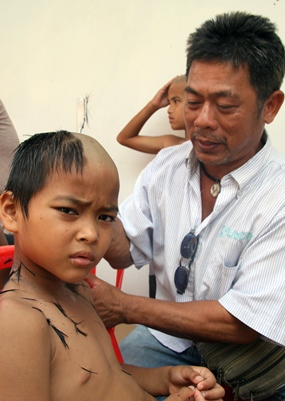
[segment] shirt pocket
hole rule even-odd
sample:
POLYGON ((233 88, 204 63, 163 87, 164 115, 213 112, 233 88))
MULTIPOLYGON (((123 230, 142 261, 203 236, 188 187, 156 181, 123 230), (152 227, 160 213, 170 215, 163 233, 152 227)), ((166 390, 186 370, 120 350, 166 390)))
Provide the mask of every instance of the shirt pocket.
POLYGON ((201 280, 200 284, 195 288, 201 288, 197 295, 199 300, 206 300, 217 299, 221 298, 224 294, 228 292, 235 282, 236 277, 238 269, 238 265, 232 266, 226 266, 223 256, 220 254, 216 254, 211 260, 201 280))

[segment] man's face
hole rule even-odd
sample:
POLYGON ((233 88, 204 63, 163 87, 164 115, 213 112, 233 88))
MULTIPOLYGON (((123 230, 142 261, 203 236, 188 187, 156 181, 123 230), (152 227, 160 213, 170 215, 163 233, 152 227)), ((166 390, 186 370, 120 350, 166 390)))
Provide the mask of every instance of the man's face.
POLYGON ((230 171, 242 165, 256 153, 260 145, 260 141, 264 127, 263 111, 258 117, 257 104, 257 94, 249 82, 249 73, 247 67, 240 67, 236 69, 229 63, 224 64, 215 62, 208 62, 194 61, 190 69, 186 88, 185 111, 185 121, 187 133, 192 141, 197 158, 205 164, 220 165, 226 166, 230 171))

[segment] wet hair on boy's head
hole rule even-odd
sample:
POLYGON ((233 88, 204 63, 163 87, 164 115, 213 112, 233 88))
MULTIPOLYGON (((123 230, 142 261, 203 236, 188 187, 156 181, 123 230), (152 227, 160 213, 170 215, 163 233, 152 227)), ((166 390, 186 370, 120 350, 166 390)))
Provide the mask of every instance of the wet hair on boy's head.
POLYGON ((5 190, 13 193, 14 199, 20 203, 23 212, 28 218, 28 203, 33 196, 44 187, 50 174, 56 172, 68 173, 73 171, 77 173, 82 173, 86 160, 84 156, 84 152, 82 142, 71 133, 63 130, 61 131, 35 134, 21 144, 16 148, 5 190))

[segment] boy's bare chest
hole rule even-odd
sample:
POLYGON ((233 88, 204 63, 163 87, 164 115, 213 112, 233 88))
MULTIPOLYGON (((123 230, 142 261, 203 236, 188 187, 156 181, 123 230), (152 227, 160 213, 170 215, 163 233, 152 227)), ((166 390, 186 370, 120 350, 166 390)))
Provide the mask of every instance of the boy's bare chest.
POLYGON ((55 297, 50 294, 43 296, 39 292, 27 291, 21 283, 15 286, 12 282, 10 287, 16 289, 7 293, 18 299, 25 307, 32 311, 31 318, 35 321, 40 322, 43 332, 47 334, 50 340, 45 344, 50 350, 50 366, 49 377, 50 401, 56 401, 69 400, 67 401, 90 400, 94 401, 121 400, 130 401, 134 399, 141 401, 154 399, 140 388, 131 376, 126 373, 118 362, 113 349, 108 332, 94 308, 90 291, 85 296, 84 292, 60 294, 55 297), (41 319, 34 319, 34 316, 41 316, 41 319))
POLYGON ((122 371, 121 367, 114 354, 109 335, 91 303, 85 299, 74 297, 66 302, 62 299, 55 301, 47 302, 39 301, 37 307, 45 316, 49 329, 52 347, 52 351, 50 368, 51 398, 52 401, 61 401, 65 399, 70 401, 77 400, 103 400, 107 393, 113 399, 116 386, 112 389, 110 385, 109 379, 113 378, 112 383, 119 381, 122 382, 122 375, 126 376, 122 371))
POLYGON ((64 341, 62 341, 61 335, 55 332, 51 334, 53 337, 54 353, 51 362, 52 401, 61 401, 64 399, 71 401, 86 400, 98 401, 109 400, 144 400, 146 395, 133 379, 133 378, 123 371, 114 353, 110 338, 101 320, 94 310, 80 306, 78 312, 76 308, 72 307, 73 314, 66 317, 57 328, 64 334, 64 341), (61 385, 65 382, 65 386, 61 385))

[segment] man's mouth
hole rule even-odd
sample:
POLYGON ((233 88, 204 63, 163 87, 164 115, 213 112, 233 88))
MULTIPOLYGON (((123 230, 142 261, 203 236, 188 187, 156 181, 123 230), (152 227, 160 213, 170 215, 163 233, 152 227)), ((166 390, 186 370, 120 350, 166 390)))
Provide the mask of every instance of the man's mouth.
POLYGON ((222 146, 225 144, 221 141, 217 141, 209 140, 202 138, 198 138, 196 137, 193 141, 193 145, 195 150, 199 153, 211 154, 215 154, 220 151, 221 146, 222 146))

